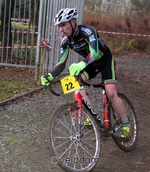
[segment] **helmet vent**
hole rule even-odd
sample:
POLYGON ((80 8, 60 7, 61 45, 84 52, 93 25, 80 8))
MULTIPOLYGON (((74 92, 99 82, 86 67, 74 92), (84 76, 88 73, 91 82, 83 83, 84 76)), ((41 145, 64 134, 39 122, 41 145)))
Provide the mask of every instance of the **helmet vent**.
POLYGON ((60 16, 59 19, 60 22, 62 17, 62 16, 60 16))
POLYGON ((68 21, 71 17, 71 15, 67 17, 67 19, 68 21))
POLYGON ((72 10, 70 11, 69 11, 68 15, 73 14, 74 11, 72 10))

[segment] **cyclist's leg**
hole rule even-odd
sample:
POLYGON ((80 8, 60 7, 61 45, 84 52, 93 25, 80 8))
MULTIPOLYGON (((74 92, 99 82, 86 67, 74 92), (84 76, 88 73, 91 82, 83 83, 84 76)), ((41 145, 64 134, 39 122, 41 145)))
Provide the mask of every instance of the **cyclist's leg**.
POLYGON ((91 107, 92 105, 91 101, 87 93, 85 88, 83 86, 80 90, 80 92, 82 95, 86 100, 91 107))
POLYGON ((111 83, 107 84, 106 82, 105 86, 106 92, 109 99, 112 103, 114 107, 117 111, 119 115, 120 115, 122 119, 125 119, 127 116, 125 111, 125 107, 123 101, 118 97, 117 92, 117 88, 116 84, 111 83))
MULTIPOLYGON (((95 77, 99 72, 99 70, 94 70, 96 69, 92 66, 88 66, 88 68, 87 66, 81 76, 84 81, 86 81, 95 77)), ((92 104, 88 95, 86 92, 85 88, 83 86, 80 90, 80 92, 82 95, 86 100, 91 107, 92 105, 92 104)))
POLYGON ((108 96, 108 98, 112 103, 114 107, 120 116, 123 125, 122 130, 123 128, 123 135, 122 133, 121 137, 125 137, 127 136, 124 136, 128 134, 130 130, 130 126, 128 118, 126 112, 125 106, 122 100, 118 97, 117 92, 117 80, 116 73, 115 62, 110 52, 108 52, 105 56, 104 60, 104 64, 105 64, 103 68, 102 69, 102 78, 104 82, 107 96, 108 96))
POLYGON ((126 111, 125 105, 119 96, 117 95, 116 84, 112 84, 108 83, 110 84, 105 84, 105 87, 107 95, 109 99, 112 103, 114 107, 120 116, 122 120, 123 128, 122 128, 123 130, 121 136, 122 137, 127 137, 124 135, 128 135, 128 134, 130 130, 130 124, 127 116, 126 111))
MULTIPOLYGON (((87 66, 81 76, 84 81, 86 81, 95 77, 99 72, 99 70, 95 70, 95 65, 94 67, 92 66, 88 66, 88 68, 87 66)), ((84 87, 83 86, 80 90, 80 92, 84 98, 87 103, 88 104, 84 106, 86 107, 87 105, 89 110, 90 108, 90 113, 91 111, 93 115, 96 116, 97 119, 100 120, 101 123, 101 121, 99 116, 98 114, 93 107, 93 106, 87 93, 84 87)), ((87 120, 86 118, 86 122, 85 120, 84 125, 90 126, 91 123, 88 118, 87 120)))

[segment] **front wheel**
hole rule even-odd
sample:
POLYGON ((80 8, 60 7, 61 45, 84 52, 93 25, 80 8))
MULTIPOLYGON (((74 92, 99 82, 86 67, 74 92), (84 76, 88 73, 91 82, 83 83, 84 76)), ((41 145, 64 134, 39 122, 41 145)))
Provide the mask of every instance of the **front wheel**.
POLYGON ((133 107, 131 103, 127 97, 123 94, 122 93, 118 93, 118 95, 122 100, 124 102, 127 116, 129 119, 131 127, 130 130, 129 135, 128 137, 123 139, 123 138, 120 137, 121 133, 121 128, 122 124, 121 119, 117 112, 115 110, 111 102, 109 101, 108 105, 108 109, 110 117, 110 123, 112 131, 112 137, 117 146, 122 150, 127 152, 130 151, 135 148, 136 144, 137 144, 138 136, 138 130, 137 117, 133 107))
POLYGON ((50 152, 56 164, 58 162, 59 165, 65 169, 65 171, 80 172, 84 172, 89 171, 95 167, 99 160, 101 150, 101 146, 99 133, 99 129, 96 123, 90 113, 86 111, 83 106, 82 109, 81 118, 78 116, 81 109, 79 108, 77 104, 73 102, 71 102, 63 104, 54 111, 49 121, 48 128, 48 137, 50 152), (89 126, 84 125, 87 118, 88 119, 89 119, 91 125, 89 126), (81 120, 78 119, 80 118, 81 120))

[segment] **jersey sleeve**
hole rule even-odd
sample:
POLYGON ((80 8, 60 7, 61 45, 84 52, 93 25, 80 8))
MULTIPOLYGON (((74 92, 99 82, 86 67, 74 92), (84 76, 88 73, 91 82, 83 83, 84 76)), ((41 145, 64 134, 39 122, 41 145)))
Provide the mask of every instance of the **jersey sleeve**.
POLYGON ((93 27, 89 27, 86 29, 86 33, 87 41, 89 45, 89 53, 85 59, 84 58, 84 62, 88 65, 95 61, 99 60, 103 55, 106 49, 106 46, 101 39, 96 31, 93 27))
POLYGON ((68 59, 69 53, 70 48, 69 47, 67 44, 68 43, 63 43, 62 41, 60 49, 60 53, 61 57, 59 61, 53 69, 52 72, 51 72, 54 77, 60 74, 65 68, 67 59, 68 59))

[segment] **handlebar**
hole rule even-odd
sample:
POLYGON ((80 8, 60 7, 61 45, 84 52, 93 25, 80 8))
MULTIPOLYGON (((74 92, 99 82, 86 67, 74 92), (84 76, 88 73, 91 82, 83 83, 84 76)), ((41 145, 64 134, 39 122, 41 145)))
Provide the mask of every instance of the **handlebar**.
POLYGON ((60 80, 56 81, 51 81, 49 84, 49 88, 50 92, 56 96, 60 96, 61 94, 54 91, 52 87, 53 84, 59 82, 60 80))
MULTIPOLYGON (((81 72, 78 76, 76 76, 77 81, 78 80, 85 86, 96 88, 100 88, 105 89, 104 84, 102 82, 98 84, 91 84, 83 80, 81 76, 81 72)), ((52 86, 54 83, 59 82, 60 82, 60 78, 58 81, 50 81, 49 86, 49 88, 50 92, 56 96, 60 96, 61 94, 54 91, 53 87, 52 86)))

